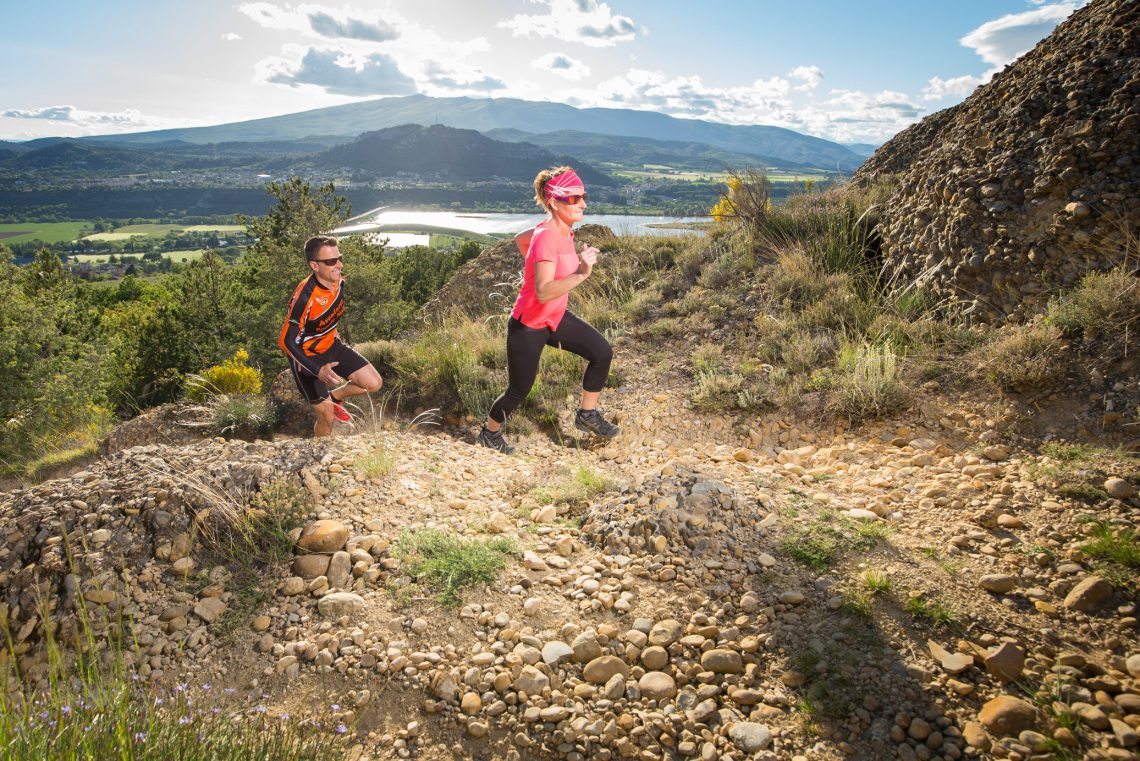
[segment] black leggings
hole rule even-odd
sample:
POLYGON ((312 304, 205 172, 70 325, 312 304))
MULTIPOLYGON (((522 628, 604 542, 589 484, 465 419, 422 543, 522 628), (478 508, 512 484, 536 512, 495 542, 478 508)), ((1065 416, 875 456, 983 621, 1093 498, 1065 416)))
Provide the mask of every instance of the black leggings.
POLYGON ((583 390, 590 392, 601 392, 608 375, 613 354, 612 347, 598 331, 582 319, 567 310, 555 331, 547 328, 532 329, 513 317, 508 321, 507 346, 509 385, 507 391, 494 402, 489 413, 491 419, 502 424, 525 399, 535 381, 543 348, 548 345, 573 353, 586 359, 588 363, 583 378, 583 390))

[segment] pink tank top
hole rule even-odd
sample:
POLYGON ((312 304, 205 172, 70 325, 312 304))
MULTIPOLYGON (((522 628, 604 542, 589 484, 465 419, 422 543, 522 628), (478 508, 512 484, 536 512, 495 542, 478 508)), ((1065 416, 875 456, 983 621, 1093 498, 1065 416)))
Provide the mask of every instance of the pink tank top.
POLYGON ((537 329, 544 328, 556 330, 568 306, 568 293, 543 304, 538 300, 535 289, 535 264, 540 261, 555 262, 554 280, 559 280, 577 271, 580 264, 575 248, 573 232, 568 236, 563 236, 550 226, 550 220, 539 223, 536 227, 525 258, 523 283, 511 315, 528 327, 537 329))

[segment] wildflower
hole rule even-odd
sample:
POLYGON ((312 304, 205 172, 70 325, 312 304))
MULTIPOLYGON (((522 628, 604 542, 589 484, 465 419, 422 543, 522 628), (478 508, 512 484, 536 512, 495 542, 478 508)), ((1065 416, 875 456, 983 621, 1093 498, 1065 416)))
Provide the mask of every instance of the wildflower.
POLYGON ((267 710, 265 706, 261 705, 259 705, 255 707, 255 711, 260 714, 264 714, 267 710))
POLYGON ((340 711, 342 707, 338 704, 335 703, 331 705, 331 710, 334 711, 340 711))
POLYGON ((278 717, 283 721, 285 721, 289 719, 289 714, 287 713, 283 713, 278 717))
POLYGON ((159 697, 155 699, 155 704, 156 706, 160 706, 164 705, 164 699, 160 697, 159 697))
POLYGON ((174 689, 175 692, 182 692, 188 687, 188 683, 179 683, 174 689))
POLYGON ((344 734, 348 732, 348 727, 343 724, 338 724, 336 727, 336 732, 339 734, 344 734))
POLYGON ((226 695, 234 695, 236 692, 236 688, 228 687, 223 690, 226 695))
POLYGON ((61 707, 61 711, 64 716, 66 716, 70 714, 72 709, 69 705, 64 705, 61 707))
POLYGON ((211 682, 207 682, 200 687, 204 691, 208 691, 212 688, 212 684, 211 682))
POLYGON ((134 733, 134 739, 139 742, 142 742, 146 740, 147 734, 146 732, 140 732, 142 731, 134 733))
POLYGON ((184 716, 179 719, 179 725, 184 726, 192 722, 193 718, 188 716, 184 716))

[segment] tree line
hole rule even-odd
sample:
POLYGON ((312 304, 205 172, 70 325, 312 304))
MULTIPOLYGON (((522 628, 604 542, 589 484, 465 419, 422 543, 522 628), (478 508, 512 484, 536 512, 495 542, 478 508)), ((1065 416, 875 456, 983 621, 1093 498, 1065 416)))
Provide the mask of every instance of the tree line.
MULTIPOLYGON (((331 183, 315 187, 295 177, 266 187, 273 204, 267 216, 239 218, 253 244, 231 265, 213 252, 161 278, 126 277, 113 285, 86 283, 68 270, 54 251, 41 249, 29 265, 15 266, 10 249, 0 245, 0 296, 7 307, 0 314, 0 467, 11 473, 52 452, 75 447, 100 435, 111 421, 135 415, 140 409, 179 398, 187 376, 226 359, 243 347, 268 378, 285 368, 285 358, 276 343, 288 299, 295 285, 309 273, 301 248, 307 237, 339 227, 351 215, 351 207, 331 183)), ((341 327, 350 342, 395 337, 410 327, 418 309, 463 262, 477 255, 481 247, 471 241, 451 251, 412 246, 394 254, 356 235, 342 241, 351 307, 341 327)))

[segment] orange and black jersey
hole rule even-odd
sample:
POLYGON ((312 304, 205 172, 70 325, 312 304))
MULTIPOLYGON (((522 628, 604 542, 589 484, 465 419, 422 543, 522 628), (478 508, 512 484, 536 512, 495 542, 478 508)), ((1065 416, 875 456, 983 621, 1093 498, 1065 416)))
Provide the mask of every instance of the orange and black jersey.
POLYGON ((318 374, 324 362, 318 362, 313 358, 328 351, 333 345, 337 337, 336 327, 344 312, 344 280, 340 280, 332 290, 323 286, 314 273, 297 285, 291 298, 286 320, 279 337, 279 344, 298 365, 314 375, 318 374))

